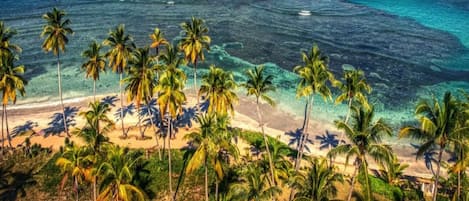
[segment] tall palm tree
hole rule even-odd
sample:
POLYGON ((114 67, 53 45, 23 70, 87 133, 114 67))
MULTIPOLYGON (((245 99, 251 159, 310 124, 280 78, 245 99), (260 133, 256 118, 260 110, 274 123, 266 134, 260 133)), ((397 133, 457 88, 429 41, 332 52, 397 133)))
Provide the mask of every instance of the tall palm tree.
POLYGON ((25 86, 27 83, 26 79, 21 75, 24 74, 25 67, 23 65, 15 66, 14 62, 15 58, 12 54, 8 54, 10 55, 2 60, 3 64, 0 65, 0 89, 2 92, 2 112, 3 110, 2 117, 2 149, 4 146, 4 135, 3 126, 5 122, 8 141, 11 148, 12 146, 11 141, 11 137, 9 131, 7 110, 6 110, 8 102, 10 101, 14 104, 16 103, 17 93, 18 91, 22 97, 25 95, 25 86))
MULTIPOLYGON (((264 66, 260 66, 246 72, 247 77, 247 81, 241 85, 247 90, 247 96, 254 95, 256 98, 256 106, 257 114, 259 122, 263 136, 266 149, 269 161, 270 170, 271 174, 271 178, 274 179, 275 177, 274 170, 274 166, 272 162, 272 157, 270 152, 266 134, 264 130, 264 125, 259 105, 259 102, 261 99, 271 106, 276 105, 273 99, 267 95, 268 92, 275 91, 275 87, 273 84, 273 75, 265 75, 264 70, 264 66)), ((274 180, 272 180, 272 184, 276 184, 274 180)))
POLYGON ((209 30, 205 24, 204 20, 192 16, 191 21, 187 21, 181 24, 181 27, 185 33, 185 37, 181 39, 179 46, 180 50, 184 52, 185 60, 193 64, 194 70, 194 89, 197 100, 197 110, 199 110, 199 100, 197 92, 198 91, 197 84, 197 64, 199 60, 204 62, 205 58, 203 51, 204 49, 209 50, 210 48, 211 38, 207 35, 209 30))
MULTIPOLYGON (((154 70, 154 60, 149 54, 149 48, 138 48, 133 54, 130 61, 131 67, 129 72, 129 76, 123 80, 126 83, 128 83, 125 89, 127 92, 128 100, 133 100, 135 101, 138 113, 140 113, 140 106, 143 99, 147 103, 153 96, 154 89, 156 85, 154 70)), ((138 125, 142 140, 145 138, 144 134, 141 128, 141 117, 139 114, 139 118, 138 125)))
POLYGON ((100 193, 97 199, 99 201, 122 201, 145 200, 145 193, 133 183, 133 179, 136 173, 136 167, 142 160, 142 155, 128 150, 115 145, 108 145, 107 147, 105 159, 98 169, 98 173, 101 177, 100 193))
POLYGON ((372 200, 372 196, 368 176, 368 162, 367 157, 370 157, 379 163, 388 162, 393 159, 392 150, 389 145, 382 144, 381 140, 383 136, 392 136, 392 130, 381 118, 373 122, 374 118, 374 110, 371 105, 368 110, 362 105, 357 106, 352 106, 352 121, 349 125, 342 121, 335 121, 337 128, 343 131, 349 140, 350 144, 343 144, 336 147, 329 151, 328 156, 333 157, 340 155, 346 155, 346 163, 347 165, 351 157, 355 157, 354 162, 355 170, 352 176, 351 187, 347 200, 350 201, 353 193, 356 176, 358 172, 364 176, 365 180, 363 187, 365 200, 372 200))
POLYGON ((78 189, 79 185, 84 181, 85 177, 88 173, 89 167, 93 162, 93 156, 90 151, 87 147, 80 147, 72 145, 73 146, 66 146, 66 147, 61 157, 56 160, 56 165, 60 167, 63 177, 61 187, 62 188, 70 175, 73 180, 73 189, 75 192, 76 200, 79 201, 79 194, 78 189))
MULTIPOLYGON (((119 84, 120 102, 120 107, 123 108, 123 99, 122 84, 123 74, 128 70, 127 64, 131 57, 131 53, 135 47, 135 45, 131 36, 125 33, 125 25, 121 24, 113 31, 110 31, 109 36, 106 40, 104 40, 103 44, 112 48, 105 54, 108 59, 108 64, 112 71, 119 74, 120 78, 119 84)), ((120 118, 123 137, 127 137, 126 132, 125 134, 123 116, 124 118, 123 110, 121 110, 120 118)))
POLYGON ((163 120, 165 115, 167 115, 167 122, 168 130, 167 128, 168 146, 168 158, 169 180, 169 195, 172 195, 172 179, 171 150, 171 127, 172 121, 178 114, 182 112, 182 104, 186 101, 186 97, 183 91, 184 86, 186 79, 184 72, 180 69, 173 65, 169 65, 166 70, 159 79, 159 83, 155 89, 158 94, 159 94, 158 103, 161 113, 163 120))
POLYGON ((308 128, 309 130, 309 122, 313 104, 314 102, 314 95, 318 94, 322 96, 324 100, 331 99, 331 92, 326 82, 331 82, 332 84, 336 84, 333 74, 328 70, 328 57, 324 55, 316 44, 314 44, 309 53, 305 52, 302 52, 302 59, 305 64, 294 67, 294 72, 298 74, 300 78, 300 81, 297 87, 297 92, 296 94, 297 98, 304 97, 309 97, 307 100, 308 109, 307 110, 306 119, 301 139, 299 145, 298 150, 298 154, 297 158, 295 162, 295 170, 298 171, 301 162, 306 139, 309 137, 308 128))
POLYGON ((327 201, 336 196, 338 191, 337 187, 333 184, 336 182, 343 182, 343 178, 341 174, 334 172, 337 171, 333 168, 330 168, 326 159, 322 158, 315 158, 310 161, 311 165, 307 166, 304 172, 296 177, 293 186, 294 188, 299 189, 299 192, 295 194, 295 200, 306 200, 323 201, 327 201))
POLYGON ((159 53, 159 46, 164 45, 168 45, 169 43, 164 37, 164 35, 160 30, 159 28, 155 28, 152 34, 149 35, 149 36, 152 41, 150 48, 155 48, 155 56, 158 57, 159 53))
POLYGON ((114 123, 107 115, 111 110, 109 104, 100 102, 99 101, 89 102, 89 110, 81 112, 78 114, 84 118, 86 122, 84 127, 75 131, 74 132, 92 147, 93 151, 96 153, 100 151, 100 147, 105 143, 108 142, 108 138, 104 135, 111 130, 114 123))
POLYGON ((60 63, 60 51, 65 52, 65 46, 68 42, 67 34, 73 34, 73 30, 69 26, 72 22, 68 19, 64 19, 65 14, 66 15, 65 11, 53 8, 52 12, 48 12, 41 17, 46 20, 46 24, 43 26, 43 30, 40 37, 46 37, 42 45, 43 50, 47 52, 52 51, 57 57, 57 66, 58 84, 58 88, 61 105, 62 109, 62 113, 64 125, 64 129, 67 135, 70 136, 68 130, 63 101, 62 92, 61 74, 60 63))
POLYGON ((11 38, 16 34, 16 31, 6 26, 3 21, 0 21, 0 64, 2 64, 4 59, 6 59, 12 54, 21 52, 21 48, 17 45, 10 42, 11 38))
POLYGON ((82 65, 82 69, 85 70, 85 77, 88 78, 92 78, 93 80, 93 87, 94 101, 96 101, 96 81, 99 80, 100 76, 100 72, 105 72, 105 70, 106 62, 104 57, 105 56, 100 53, 101 47, 102 46, 95 41, 93 41, 93 42, 89 44, 88 49, 83 52, 82 55, 83 57, 87 58, 87 61, 82 65))
POLYGON ((212 65, 210 68, 209 73, 203 76, 202 80, 202 84, 199 91, 199 94, 204 94, 209 102, 208 113, 216 113, 222 115, 227 114, 229 110, 233 116, 234 112, 234 104, 238 101, 238 97, 234 91, 236 89, 237 85, 231 72, 225 72, 222 68, 216 67, 212 65))
POLYGON ((434 97, 432 101, 424 100, 420 101, 416 107, 415 113, 417 116, 420 123, 420 127, 412 126, 405 127, 401 129, 399 135, 402 137, 409 135, 415 139, 424 141, 417 151, 417 157, 420 157, 427 151, 435 145, 439 147, 437 163, 437 168, 434 183, 435 188, 433 192, 432 199, 436 201, 438 192, 438 188, 440 173, 441 161, 443 152, 447 146, 456 142, 458 134, 468 131, 469 127, 467 125, 461 126, 457 123, 462 111, 459 104, 451 94, 450 92, 446 92, 441 103, 434 97))
MULTIPOLYGON (((366 93, 371 93, 371 87, 366 81, 363 71, 356 69, 350 70, 344 70, 344 78, 343 76, 344 83, 340 83, 338 87, 342 93, 336 98, 335 103, 337 104, 347 100, 348 104, 348 111, 344 122, 347 123, 349 119, 353 100, 356 100, 362 104, 366 107, 369 107, 367 103, 366 93)), ((341 136, 341 140, 343 140, 342 138, 341 136)))

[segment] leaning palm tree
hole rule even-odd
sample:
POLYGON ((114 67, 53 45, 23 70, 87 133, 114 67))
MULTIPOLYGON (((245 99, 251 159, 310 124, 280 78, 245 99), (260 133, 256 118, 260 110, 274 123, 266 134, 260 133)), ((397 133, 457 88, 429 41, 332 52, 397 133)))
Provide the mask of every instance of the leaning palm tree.
POLYGON ((197 95, 197 64, 199 60, 204 62, 205 58, 203 51, 204 49, 209 50, 210 46, 211 38, 207 35, 209 30, 205 24, 204 20, 198 18, 192 17, 190 21, 185 22, 181 24, 181 27, 185 33, 185 36, 181 40, 179 46, 180 50, 184 52, 185 60, 193 64, 194 70, 194 89, 197 100, 197 110, 199 110, 199 99, 197 95))
POLYGON ((322 96, 324 100, 331 99, 331 92, 326 82, 331 82, 332 84, 336 84, 333 74, 329 71, 328 66, 328 57, 324 55, 316 44, 314 44, 309 53, 305 52, 302 52, 302 58, 304 65, 295 66, 294 71, 300 76, 300 81, 297 87, 297 92, 296 94, 297 98, 304 97, 308 97, 307 102, 308 107, 306 115, 306 119, 304 127, 301 138, 299 143, 298 152, 297 158, 295 162, 295 170, 298 171, 302 159, 303 151, 305 144, 306 140, 309 136, 308 130, 310 117, 314 100, 314 95, 318 94, 322 96))
POLYGON ((25 86, 27 83, 26 79, 22 75, 25 69, 23 65, 15 66, 14 61, 15 60, 13 55, 9 54, 10 55, 2 60, 3 64, 0 65, 0 89, 2 92, 2 112, 3 110, 2 117, 2 149, 4 146, 4 135, 3 126, 5 122, 6 127, 6 131, 9 144, 10 147, 12 147, 8 124, 8 116, 6 108, 9 101, 10 101, 14 104, 16 103, 17 93, 18 91, 22 97, 25 95, 25 86))
POLYGON ((256 106, 257 114, 259 122, 263 136, 266 149, 269 161, 269 165, 271 174, 272 184, 275 184, 274 178, 275 178, 274 170, 274 166, 272 162, 272 157, 270 152, 266 134, 264 130, 264 125, 261 112, 259 106, 259 102, 261 99, 271 106, 276 105, 273 99, 267 95, 267 93, 275 90, 275 86, 273 84, 273 75, 265 75, 264 70, 264 66, 260 66, 246 72, 247 78, 248 78, 246 82, 241 85, 246 88, 248 96, 253 95, 256 97, 256 106))
MULTIPOLYGON (((137 109, 138 113, 140 113, 140 107, 142 101, 148 102, 153 96, 154 89, 156 85, 154 70, 154 63, 153 58, 150 57, 149 52, 149 48, 138 48, 133 54, 130 61, 131 67, 129 72, 129 76, 122 81, 128 83, 125 89, 127 92, 129 102, 131 99, 135 102, 137 109)), ((145 139, 144 133, 142 132, 141 125, 141 116, 139 115, 138 125, 142 140, 145 139)))
POLYGON ((58 10, 57 8, 53 8, 52 12, 48 12, 41 17, 46 20, 46 24, 43 26, 43 30, 40 37, 46 37, 42 45, 43 50, 47 52, 52 51, 57 57, 57 64, 58 86, 58 91, 60 99, 61 106, 65 132, 69 136, 68 128, 65 113, 62 94, 61 72, 60 65, 60 51, 65 52, 65 46, 68 42, 67 34, 73 34, 73 30, 69 26, 72 22, 68 19, 63 19, 66 14, 63 10, 58 10))
POLYGON ((372 197, 368 175, 368 162, 367 157, 370 157, 379 163, 388 162, 393 159, 392 151, 389 145, 382 144, 382 136, 392 136, 392 130, 381 118, 374 122, 374 109, 371 105, 368 110, 362 105, 357 106, 352 106, 352 123, 347 124, 343 121, 336 121, 336 126, 344 132, 351 144, 343 144, 336 147, 329 151, 328 156, 330 157, 334 157, 338 155, 346 155, 346 160, 345 162, 347 165, 351 157, 355 157, 354 161, 355 169, 351 181, 351 188, 347 200, 350 201, 353 193, 356 176, 358 172, 363 175, 365 179, 365 183, 363 184, 363 188, 365 200, 372 200, 372 197))
POLYGON ((294 178, 293 187, 300 190, 295 195, 295 200, 301 201, 302 200, 327 201, 336 196, 337 196, 338 188, 333 184, 336 182, 343 182, 343 176, 335 171, 337 170, 329 167, 326 159, 322 158, 315 158, 310 161, 310 165, 306 167, 303 173, 294 178))
POLYGON ((159 54, 159 46, 164 45, 168 45, 169 43, 164 37, 164 35, 160 30, 159 28, 155 28, 152 34, 149 35, 149 36, 152 41, 150 48, 155 48, 155 54, 157 58, 159 54))
POLYGON ((469 127, 466 125, 461 125, 457 123, 460 115, 463 110, 460 109, 460 105, 451 94, 450 92, 446 92, 441 103, 434 97, 432 101, 424 100, 418 103, 415 112, 420 123, 420 127, 410 126, 402 128, 399 134, 402 137, 410 135, 412 137, 418 140, 424 140, 417 152, 417 157, 421 157, 427 151, 435 145, 439 147, 437 163, 437 171, 436 169, 434 184, 435 188, 433 192, 432 199, 436 201, 438 192, 438 188, 442 155, 445 149, 448 145, 456 143, 457 137, 460 133, 469 131, 469 127))
MULTIPOLYGON (((371 93, 371 89, 370 85, 366 82, 363 71, 356 69, 350 69, 348 70, 344 70, 344 78, 343 76, 344 83, 340 83, 338 87, 342 93, 336 98, 335 103, 338 104, 344 101, 348 101, 348 111, 344 122, 347 123, 349 119, 353 100, 356 100, 362 104, 366 107, 369 107, 367 103, 368 102, 365 93, 371 93)), ((341 136, 341 140, 343 140, 342 138, 341 136)))
POLYGON ((94 40, 91 44, 90 42, 88 49, 83 52, 82 55, 83 57, 87 58, 87 61, 82 65, 82 69, 85 70, 85 77, 88 78, 92 78, 93 80, 93 87, 94 101, 96 101, 96 81, 99 80, 100 76, 100 72, 104 72, 105 70, 105 66, 106 64, 104 56, 100 53, 101 47, 102 46, 95 41, 94 40))
POLYGON ((159 79, 159 83, 155 89, 159 96, 158 101, 161 117, 163 120, 165 115, 167 116, 167 131, 168 133, 166 137, 168 137, 168 158, 169 180, 169 195, 172 196, 172 176, 171 153, 171 130, 172 119, 176 118, 178 114, 182 112, 182 104, 186 101, 186 97, 183 91, 184 86, 186 79, 184 72, 180 69, 173 65, 169 65, 166 70, 159 79))
POLYGON ((79 185, 84 181, 87 174, 88 174, 89 166, 92 165, 94 158, 90 151, 87 147, 80 147, 72 145, 73 146, 67 146, 63 152, 61 157, 56 160, 56 165, 59 166, 63 175, 62 183, 60 188, 62 189, 69 176, 71 176, 73 180, 73 189, 75 193, 76 199, 78 201, 79 199, 79 185))
POLYGON ((10 42, 11 38, 16 34, 16 31, 6 26, 3 21, 0 21, 0 64, 2 64, 4 59, 7 59, 12 54, 21 52, 21 48, 17 45, 10 42))
POLYGON ((97 199, 99 201, 122 201, 145 200, 145 193, 133 183, 136 172, 136 167, 142 160, 142 155, 131 151, 128 149, 113 145, 108 145, 107 147, 105 159, 99 167, 97 171, 101 178, 100 193, 97 199))
POLYGON ((234 112, 234 104, 238 102, 238 98, 234 90, 236 89, 237 85, 231 72, 225 72, 222 68, 211 66, 208 74, 203 76, 202 81, 202 86, 200 87, 199 94, 203 94, 209 102, 208 113, 216 113, 222 115, 226 115, 229 110, 233 116, 234 112))
POLYGON ((121 110, 120 118, 123 137, 128 137, 124 129, 124 116, 122 108, 123 108, 123 99, 122 84, 123 74, 128 70, 127 64, 131 57, 131 53, 135 47, 135 45, 131 36, 125 33, 125 27, 122 23, 114 31, 110 31, 109 36, 106 40, 104 40, 103 44, 112 48, 105 54, 108 59, 108 64, 112 71, 119 74, 120 78, 119 84, 120 104, 121 110))

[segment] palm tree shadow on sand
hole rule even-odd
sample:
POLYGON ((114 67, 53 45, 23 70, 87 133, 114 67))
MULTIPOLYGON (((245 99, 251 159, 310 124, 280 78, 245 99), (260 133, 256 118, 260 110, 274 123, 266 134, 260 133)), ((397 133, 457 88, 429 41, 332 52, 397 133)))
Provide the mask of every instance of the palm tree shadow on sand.
MULTIPOLYGON (((289 146, 293 146, 296 148, 298 148, 300 144, 302 137, 303 129, 301 128, 297 128, 297 129, 293 131, 289 131, 284 134, 290 137, 288 144, 289 146)), ((306 139, 305 143, 304 148, 306 151, 311 153, 309 146, 310 145, 314 144, 313 140, 311 139, 306 139)))
MULTIPOLYGON (((426 168, 431 171, 434 176, 435 174, 435 172, 433 168, 433 163, 437 164, 436 163, 438 162, 436 158, 437 154, 438 154, 437 149, 436 147, 432 147, 432 148, 427 151, 425 151, 422 156, 422 157, 424 160, 426 168)), ((418 151, 418 150, 420 147, 420 145, 418 145, 411 143, 410 145, 415 149, 418 151)), ((413 154, 417 156, 417 152, 413 154)))
MULTIPOLYGON (((61 112, 57 112, 52 115, 51 120, 48 124, 49 127, 46 128, 42 130, 42 133, 44 133, 44 137, 48 137, 50 135, 59 135, 60 133, 65 132, 65 129, 63 119, 63 115, 61 112)), ((76 122, 75 118, 79 109, 79 107, 65 107, 64 110, 67 127, 68 130, 71 126, 76 126, 76 122)))
MULTIPOLYGON (((130 103, 129 105, 125 106, 122 107, 124 108, 118 108, 114 114, 115 122, 119 122, 121 119, 121 111, 123 111, 123 115, 122 118, 124 118, 128 115, 134 115, 136 111, 136 107, 135 107, 134 103, 130 103)), ((127 135, 128 133, 132 127, 133 126, 129 126, 125 132, 127 135)), ((104 103, 104 100, 103 101, 104 103)))
MULTIPOLYGON (((327 129, 326 132, 326 133, 320 136, 316 136, 316 140, 319 140, 320 144, 320 150, 334 148, 338 146, 340 141, 337 138, 337 134, 330 133, 327 129)), ((343 141, 342 139, 342 143, 346 143, 343 141)))
POLYGON ((116 106, 115 103, 116 102, 120 99, 117 98, 117 96, 107 96, 103 98, 102 97, 101 103, 107 104, 112 107, 115 107, 116 106))
POLYGON ((32 135, 39 134, 33 129, 39 126, 38 125, 37 122, 34 122, 30 120, 29 120, 24 123, 24 124, 14 127, 11 133, 12 138, 13 137, 22 135, 26 134, 27 135, 32 135))

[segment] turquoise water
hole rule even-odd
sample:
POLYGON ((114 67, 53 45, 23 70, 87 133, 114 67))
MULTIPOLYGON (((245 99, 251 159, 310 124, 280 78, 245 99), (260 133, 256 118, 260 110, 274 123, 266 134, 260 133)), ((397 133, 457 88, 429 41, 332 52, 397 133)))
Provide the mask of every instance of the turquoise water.
MULTIPOLYGON (((350 2, 358 3, 378 9, 403 17, 411 18, 428 27, 448 32, 458 38, 465 47, 469 48, 469 1, 419 0, 401 0, 397 1, 389 0, 351 0, 350 2)), ((433 61, 443 66, 450 68, 469 69, 469 51, 465 50, 461 55, 457 55, 453 59, 433 61)))
MULTIPOLYGON (((374 90, 370 98, 380 115, 395 123, 412 119, 413 104, 421 97, 433 93, 441 93, 446 90, 469 89, 468 80, 468 43, 468 7, 448 3, 428 1, 398 1, 391 5, 390 1, 357 1, 349 2, 337 0, 241 0, 237 1, 223 0, 181 0, 172 5, 160 0, 95 0, 55 1, 3 0, 0 19, 19 32, 13 41, 23 48, 21 62, 27 66, 26 77, 31 81, 26 89, 28 96, 18 103, 39 102, 57 100, 55 56, 43 52, 40 47, 43 40, 39 37, 43 21, 40 16, 55 6, 66 10, 71 21, 75 34, 71 36, 67 51, 62 57, 65 98, 73 98, 92 94, 92 81, 84 79, 84 74, 78 69, 84 61, 80 54, 92 40, 102 41, 110 30, 121 23, 126 24, 126 29, 134 38, 138 46, 148 45, 150 41, 148 36, 155 27, 159 27, 171 41, 176 42, 181 36, 180 23, 196 16, 206 19, 212 39, 212 50, 207 53, 207 60, 201 65, 200 74, 205 73, 209 64, 215 64, 234 72, 238 81, 244 81, 243 71, 255 65, 266 64, 269 72, 275 75, 278 89, 273 95, 279 103, 280 107, 302 116, 304 105, 303 100, 294 101, 297 78, 290 70, 301 62, 300 51, 309 49, 313 43, 317 43, 323 52, 330 56, 330 68, 337 77, 341 76, 342 64, 350 64, 364 70, 374 90), (300 10, 311 10, 312 16, 298 16, 300 10)), ((345 107, 318 101, 314 117, 330 121, 336 119, 345 114, 345 107)), ((118 76, 107 72, 98 83, 98 93, 115 93, 118 88, 118 76)), ((193 73, 189 68, 185 68, 187 73, 193 73)), ((193 85, 190 79, 187 86, 193 85)))

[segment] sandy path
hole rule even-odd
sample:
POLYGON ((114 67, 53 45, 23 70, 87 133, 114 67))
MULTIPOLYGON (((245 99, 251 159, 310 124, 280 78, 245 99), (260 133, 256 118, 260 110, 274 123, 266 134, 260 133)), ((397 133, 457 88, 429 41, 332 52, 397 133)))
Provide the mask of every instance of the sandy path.
MULTIPOLYGON (((37 103, 26 105, 13 106, 8 109, 10 130, 15 126, 22 125, 29 120, 37 122, 38 126, 34 130, 40 133, 41 130, 47 128, 51 117, 55 112, 60 112, 59 102, 51 102, 49 103, 37 103)), ((277 137, 282 141, 288 144, 293 137, 285 134, 289 132, 294 132, 303 125, 303 118, 270 106, 263 104, 261 108, 266 126, 266 133, 273 137, 277 137)), ((116 122, 116 128, 108 134, 110 141, 116 144, 133 148, 155 148, 156 143, 152 128, 146 130, 145 135, 153 137, 152 139, 144 140, 139 140, 135 138, 139 135, 138 129, 134 126, 138 120, 136 116, 125 117, 125 125, 127 128, 130 126, 128 139, 121 139, 120 122, 116 122)), ((236 108, 235 116, 232 120, 232 126, 252 130, 259 130, 254 99, 240 95, 240 101, 236 108)), ((401 162, 411 165, 405 172, 406 174, 420 177, 431 178, 431 173, 425 166, 423 160, 415 161, 415 149, 408 145, 404 145, 393 142, 391 144, 393 149, 398 155, 401 162)), ((310 137, 315 143, 309 146, 312 154, 323 156, 327 155, 328 149, 320 149, 320 143, 315 137, 323 135, 327 132, 335 134, 339 137, 340 133, 331 122, 325 122, 312 119, 310 130, 313 131, 310 137)), ((39 143, 46 147, 52 147, 55 151, 64 144, 64 133, 60 136, 33 136, 30 138, 32 143, 39 143)), ((176 138, 171 141, 172 148, 181 148, 187 145, 187 141, 182 139, 185 134, 196 130, 196 124, 191 128, 180 128, 176 138)), ((93 101, 91 97, 68 100, 64 101, 66 106, 77 107, 82 111, 87 109, 88 102, 93 101)), ((14 146, 23 143, 26 136, 14 137, 12 142, 14 146)), ((195 105, 195 99, 191 97, 192 93, 187 90, 188 98, 188 106, 195 105)), ((76 127, 81 127, 84 123, 81 117, 77 116, 76 119, 77 123, 76 127)), ((70 138, 78 144, 84 144, 81 140, 75 137, 70 138)), ((112 109, 110 116, 115 113, 119 103, 116 101, 116 107, 112 109)), ((344 162, 344 158, 337 158, 337 162, 344 162)), ((163 147, 163 142, 159 138, 159 146, 163 147)), ((246 147, 246 145, 240 145, 240 147, 246 147)), ((347 172, 353 168, 350 166, 347 172)), ((98 96, 101 98, 106 96, 98 96)), ((372 167, 377 167, 372 164, 372 167)))

